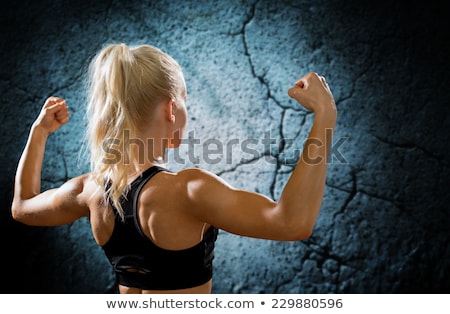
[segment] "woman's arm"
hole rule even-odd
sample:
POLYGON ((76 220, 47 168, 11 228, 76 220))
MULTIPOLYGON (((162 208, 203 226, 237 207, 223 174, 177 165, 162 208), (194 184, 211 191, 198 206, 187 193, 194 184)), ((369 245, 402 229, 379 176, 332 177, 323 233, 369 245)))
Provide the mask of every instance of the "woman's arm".
POLYGON ((311 73, 296 82, 295 86, 289 90, 289 95, 300 103, 306 108, 314 112, 314 122, 301 156, 284 189, 277 203, 260 194, 232 188, 221 179, 205 171, 191 170, 185 172, 188 187, 187 192, 190 211, 200 219, 217 227, 239 235, 278 240, 300 240, 309 237, 317 219, 322 202, 325 184, 327 165, 327 154, 331 143, 331 138, 327 137, 327 130, 334 130, 337 114, 332 94, 324 78, 319 76, 315 73, 311 73))
POLYGON ((87 209, 81 201, 80 196, 83 190, 83 185, 84 177, 75 178, 67 182, 58 189, 53 189, 41 193, 41 172, 46 142, 49 135, 57 130, 64 124, 68 122, 69 116, 69 112, 66 103, 62 98, 50 97, 46 101, 38 117, 32 126, 27 143, 18 164, 15 178, 14 191, 14 195, 12 205, 12 214, 13 218, 26 224, 35 225, 59 225, 71 222, 87 214, 87 209))

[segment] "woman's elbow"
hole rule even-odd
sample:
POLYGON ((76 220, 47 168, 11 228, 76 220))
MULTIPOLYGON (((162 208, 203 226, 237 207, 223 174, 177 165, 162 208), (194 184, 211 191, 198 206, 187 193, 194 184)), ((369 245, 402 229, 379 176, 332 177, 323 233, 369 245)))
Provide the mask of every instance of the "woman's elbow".
POLYGON ((20 218, 20 209, 14 202, 11 207, 11 215, 14 220, 18 221, 20 218))
POLYGON ((313 226, 300 224, 296 224, 295 226, 290 227, 288 232, 286 235, 288 241, 300 241, 308 239, 312 234, 313 230, 313 226))
POLYGON ((284 223, 282 229, 283 238, 287 241, 300 241, 308 239, 312 235, 315 223, 315 220, 312 220, 305 217, 287 217, 283 219, 284 223))
POLYGON ((276 219, 279 224, 277 228, 280 232, 282 238, 287 241, 299 241, 308 239, 312 234, 314 227, 315 223, 315 219, 304 214, 286 215, 284 211, 280 211, 276 219))
POLYGON ((24 222, 25 216, 25 214, 21 202, 15 201, 13 201, 11 208, 11 215, 14 220, 20 222, 24 222))

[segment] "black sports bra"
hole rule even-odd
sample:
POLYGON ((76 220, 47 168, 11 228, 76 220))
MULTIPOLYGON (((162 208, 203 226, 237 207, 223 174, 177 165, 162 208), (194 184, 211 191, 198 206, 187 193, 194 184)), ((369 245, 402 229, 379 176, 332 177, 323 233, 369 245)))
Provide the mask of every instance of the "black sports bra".
POLYGON ((124 222, 119 215, 115 207, 111 205, 115 216, 115 225, 112 235, 106 244, 101 246, 114 269, 118 284, 148 290, 172 290, 196 287, 209 281, 212 277, 215 240, 216 242, 218 231, 215 227, 210 227, 204 235, 202 241, 190 248, 179 250, 166 250, 155 245, 143 232, 138 221, 137 208, 137 203, 140 192, 145 184, 158 172, 167 170, 158 166, 153 166, 145 171, 130 184, 128 193, 121 203, 125 216, 124 222))

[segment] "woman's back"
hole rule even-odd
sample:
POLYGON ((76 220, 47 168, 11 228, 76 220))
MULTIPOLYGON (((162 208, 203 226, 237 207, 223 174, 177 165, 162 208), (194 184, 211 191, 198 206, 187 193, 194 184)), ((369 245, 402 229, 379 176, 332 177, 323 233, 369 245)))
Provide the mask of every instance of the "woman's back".
POLYGON ((195 291, 210 292, 212 272, 212 260, 214 256, 214 245, 217 235, 217 229, 194 218, 190 212, 185 192, 187 184, 180 179, 180 175, 166 171, 163 167, 152 166, 130 182, 127 198, 123 200, 123 208, 125 212, 125 222, 120 217, 112 204, 100 207, 96 204, 90 209, 92 217, 98 217, 102 219, 91 219, 93 234, 98 243, 104 250, 114 267, 122 290, 127 290, 127 286, 138 287, 144 292, 150 293, 154 292, 182 290, 186 292, 186 287, 195 287, 195 291))

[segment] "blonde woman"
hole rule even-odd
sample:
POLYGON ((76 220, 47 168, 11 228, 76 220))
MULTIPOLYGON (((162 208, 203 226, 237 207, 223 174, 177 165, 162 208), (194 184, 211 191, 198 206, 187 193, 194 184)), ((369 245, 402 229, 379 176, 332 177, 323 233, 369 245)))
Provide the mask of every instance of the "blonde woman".
POLYGON ((326 141, 326 129, 334 129, 337 113, 333 97, 324 78, 311 72, 299 80, 287 91, 290 96, 314 113, 314 122, 309 135, 315 144, 306 146, 277 203, 258 193, 235 189, 215 175, 201 169, 186 169, 177 173, 169 171, 156 161, 165 159, 165 150, 180 146, 187 119, 186 105, 187 93, 182 70, 175 60, 157 48, 146 45, 131 47, 124 44, 112 44, 103 48, 91 62, 89 91, 87 139, 89 143, 91 159, 91 172, 71 179, 58 188, 45 191, 40 190, 41 172, 46 140, 50 134, 69 121, 69 110, 64 99, 56 97, 48 98, 32 127, 16 172, 12 213, 14 219, 28 225, 41 226, 56 226, 70 223, 82 217, 89 217, 95 241, 102 247, 115 270, 120 293, 211 293, 214 249, 218 229, 243 236, 277 240, 294 241, 309 237, 315 224, 323 198, 327 166, 326 155, 330 143, 326 141), (122 145, 125 138, 142 140, 140 145, 122 145), (151 158, 139 158, 139 149, 143 149, 151 158))

